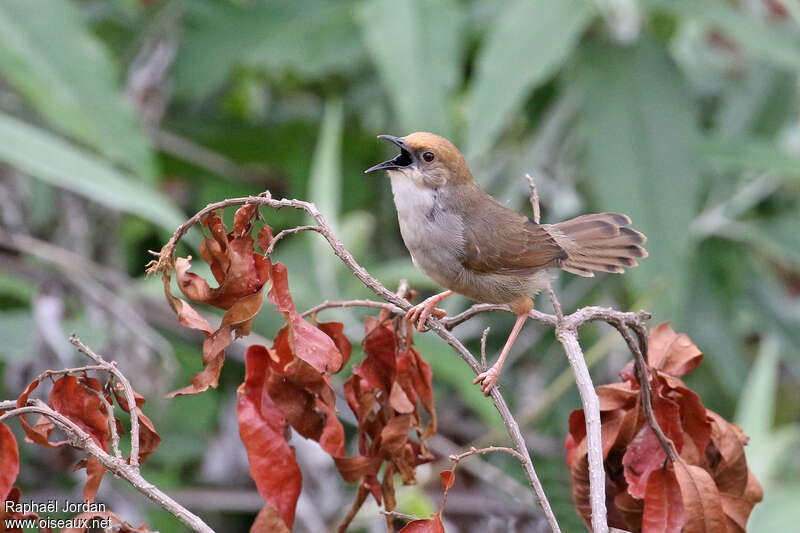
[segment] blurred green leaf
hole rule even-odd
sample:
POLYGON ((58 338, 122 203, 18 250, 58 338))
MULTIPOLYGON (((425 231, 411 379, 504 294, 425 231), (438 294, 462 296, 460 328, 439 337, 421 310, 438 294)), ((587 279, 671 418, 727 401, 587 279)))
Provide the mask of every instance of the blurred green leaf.
POLYGON ((580 118, 586 153, 583 159, 583 171, 599 208, 625 213, 632 218, 633 226, 647 234, 649 258, 642 260, 639 267, 626 273, 625 278, 633 281, 639 291, 645 291, 655 285, 664 289, 653 308, 657 320, 678 320, 688 291, 688 263, 691 253, 689 226, 694 216, 699 180, 693 159, 696 135, 694 111, 690 95, 678 70, 659 44, 644 37, 634 46, 625 48, 593 41, 581 49, 578 71, 578 83, 583 95, 583 108, 580 118))
POLYGON ((259 67, 271 71, 289 71, 307 79, 314 79, 329 73, 352 72, 362 64, 366 56, 361 46, 353 17, 353 1, 317 2, 311 0, 255 0, 251 2, 216 2, 208 0, 183 0, 186 19, 181 47, 176 63, 177 89, 191 97, 204 96, 221 86, 233 65, 242 64, 259 67))
MULTIPOLYGON (((341 182, 341 144, 344 115, 342 101, 338 98, 332 98, 327 101, 317 144, 313 155, 309 183, 309 200, 315 204, 329 224, 334 234, 338 235, 341 198, 342 191, 341 182)), ((320 235, 309 235, 317 280, 320 294, 323 298, 330 299, 338 297, 336 279, 335 275, 341 264, 338 258, 332 252, 329 244, 320 235)))
POLYGON ((754 532, 785 532, 796 531, 798 524, 798 513, 797 506, 800 499, 800 483, 794 483, 786 486, 765 491, 765 496, 763 501, 754 507, 747 525, 747 530, 754 532))
POLYGON ((551 76, 558 69, 574 48, 584 30, 596 13, 595 4, 586 0, 518 0, 501 12, 488 34, 477 59, 476 74, 471 91, 467 146, 467 153, 470 158, 478 157, 492 147, 502 129, 521 106, 531 90, 551 76))
POLYGON ((767 336, 761 343, 759 354, 752 368, 746 383, 743 388, 736 414, 736 423, 752 438, 762 438, 768 435, 773 424, 775 405, 776 384, 780 344, 778 339, 774 336, 767 336))
POLYGON ((400 2, 392 0, 368 0, 359 11, 359 18, 367 48, 371 54, 394 107, 403 135, 411 132, 425 130, 448 136, 451 132, 448 119, 448 97, 459 81, 461 54, 460 50, 462 17, 458 4, 455 0, 407 0, 400 2))
POLYGON ((43 130, 0 112, 0 160, 36 178, 56 186, 64 188, 111 208, 138 215, 166 229, 171 232, 185 220, 183 214, 162 195, 146 185, 129 178, 106 163, 53 135, 43 130))
POLYGON ((34 320, 29 309, 0 312, 0 338, 4 339, 0 346, 0 359, 12 359, 17 358, 30 360, 32 352, 38 341, 38 336, 33 333, 36 329, 34 320))
POLYGON ((796 71, 800 71, 800 35, 776 24, 769 24, 763 19, 753 14, 747 14, 735 9, 732 5, 722 2, 690 0, 647 0, 646 3, 656 11, 666 11, 678 16, 698 19, 721 31, 741 46, 745 51, 778 67, 796 71))
POLYGON ((747 242, 756 250, 764 251, 774 262, 788 268, 800 269, 800 234, 797 230, 800 226, 800 213, 794 212, 771 218, 760 218, 750 222, 737 223, 730 234, 747 242))
POLYGON ((67 0, 3 0, 0 4, 0 74, 28 98, 37 111, 55 127, 69 136, 94 148, 114 162, 120 164, 140 178, 154 178, 156 174, 153 157, 146 139, 129 104, 118 89, 118 75, 102 42, 95 38, 83 23, 80 12, 73 3, 67 0))
POLYGON ((701 140, 699 147, 699 152, 704 163, 721 172, 739 172, 743 171, 772 172, 788 178, 800 179, 800 157, 787 153, 780 148, 775 141, 764 139, 747 138, 725 139, 714 137, 706 137, 701 140))

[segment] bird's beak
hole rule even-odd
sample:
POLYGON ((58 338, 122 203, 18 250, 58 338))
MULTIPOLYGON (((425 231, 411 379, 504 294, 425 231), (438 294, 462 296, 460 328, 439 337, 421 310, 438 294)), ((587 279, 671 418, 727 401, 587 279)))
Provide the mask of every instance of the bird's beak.
POLYGON ((390 135, 379 135, 378 138, 387 140, 398 146, 402 152, 392 159, 383 162, 371 167, 364 171, 365 174, 383 170, 401 169, 410 166, 413 162, 413 157, 411 153, 406 147, 402 138, 397 137, 390 135))

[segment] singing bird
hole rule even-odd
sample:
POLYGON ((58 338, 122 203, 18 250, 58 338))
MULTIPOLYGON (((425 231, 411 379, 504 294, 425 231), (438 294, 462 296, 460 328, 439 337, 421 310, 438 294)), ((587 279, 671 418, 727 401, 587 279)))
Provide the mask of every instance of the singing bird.
POLYGON ((637 266, 637 259, 646 258, 645 235, 626 226, 631 222, 627 215, 612 213, 588 214, 555 224, 541 224, 499 203, 476 183, 461 152, 446 138, 427 132, 416 132, 401 138, 389 135, 377 136, 395 144, 401 151, 396 157, 367 169, 365 173, 388 171, 402 237, 415 265, 436 282, 448 290, 428 298, 408 311, 407 317, 421 331, 431 314, 441 317, 446 313, 435 305, 455 292, 479 302, 508 305, 518 318, 496 362, 474 380, 487 396, 496 383, 503 365, 533 305, 533 298, 552 279, 549 269, 556 268, 590 278, 595 271, 622 273, 624 268, 637 266))

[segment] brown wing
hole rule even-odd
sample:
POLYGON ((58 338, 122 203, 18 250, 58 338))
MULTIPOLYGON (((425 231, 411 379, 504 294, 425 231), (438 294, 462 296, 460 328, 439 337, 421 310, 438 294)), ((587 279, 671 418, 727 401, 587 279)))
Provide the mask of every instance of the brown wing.
POLYGON ((463 267, 476 272, 510 274, 524 274, 547 266, 556 266, 567 257, 566 253, 542 226, 514 211, 503 206, 492 199, 492 202, 482 202, 479 209, 467 210, 464 221, 465 241, 465 254, 462 260, 463 267))

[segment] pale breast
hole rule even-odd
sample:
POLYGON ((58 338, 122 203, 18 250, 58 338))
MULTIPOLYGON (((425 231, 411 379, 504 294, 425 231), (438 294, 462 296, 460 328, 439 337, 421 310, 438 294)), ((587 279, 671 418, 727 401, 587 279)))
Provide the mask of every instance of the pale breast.
POLYGON ((463 252, 463 225, 459 216, 447 210, 438 191, 423 184, 418 184, 404 174, 391 172, 390 175, 394 200, 398 215, 398 220, 402 237, 415 265, 443 287, 455 289, 454 285, 462 275, 463 269, 460 259, 463 252))

